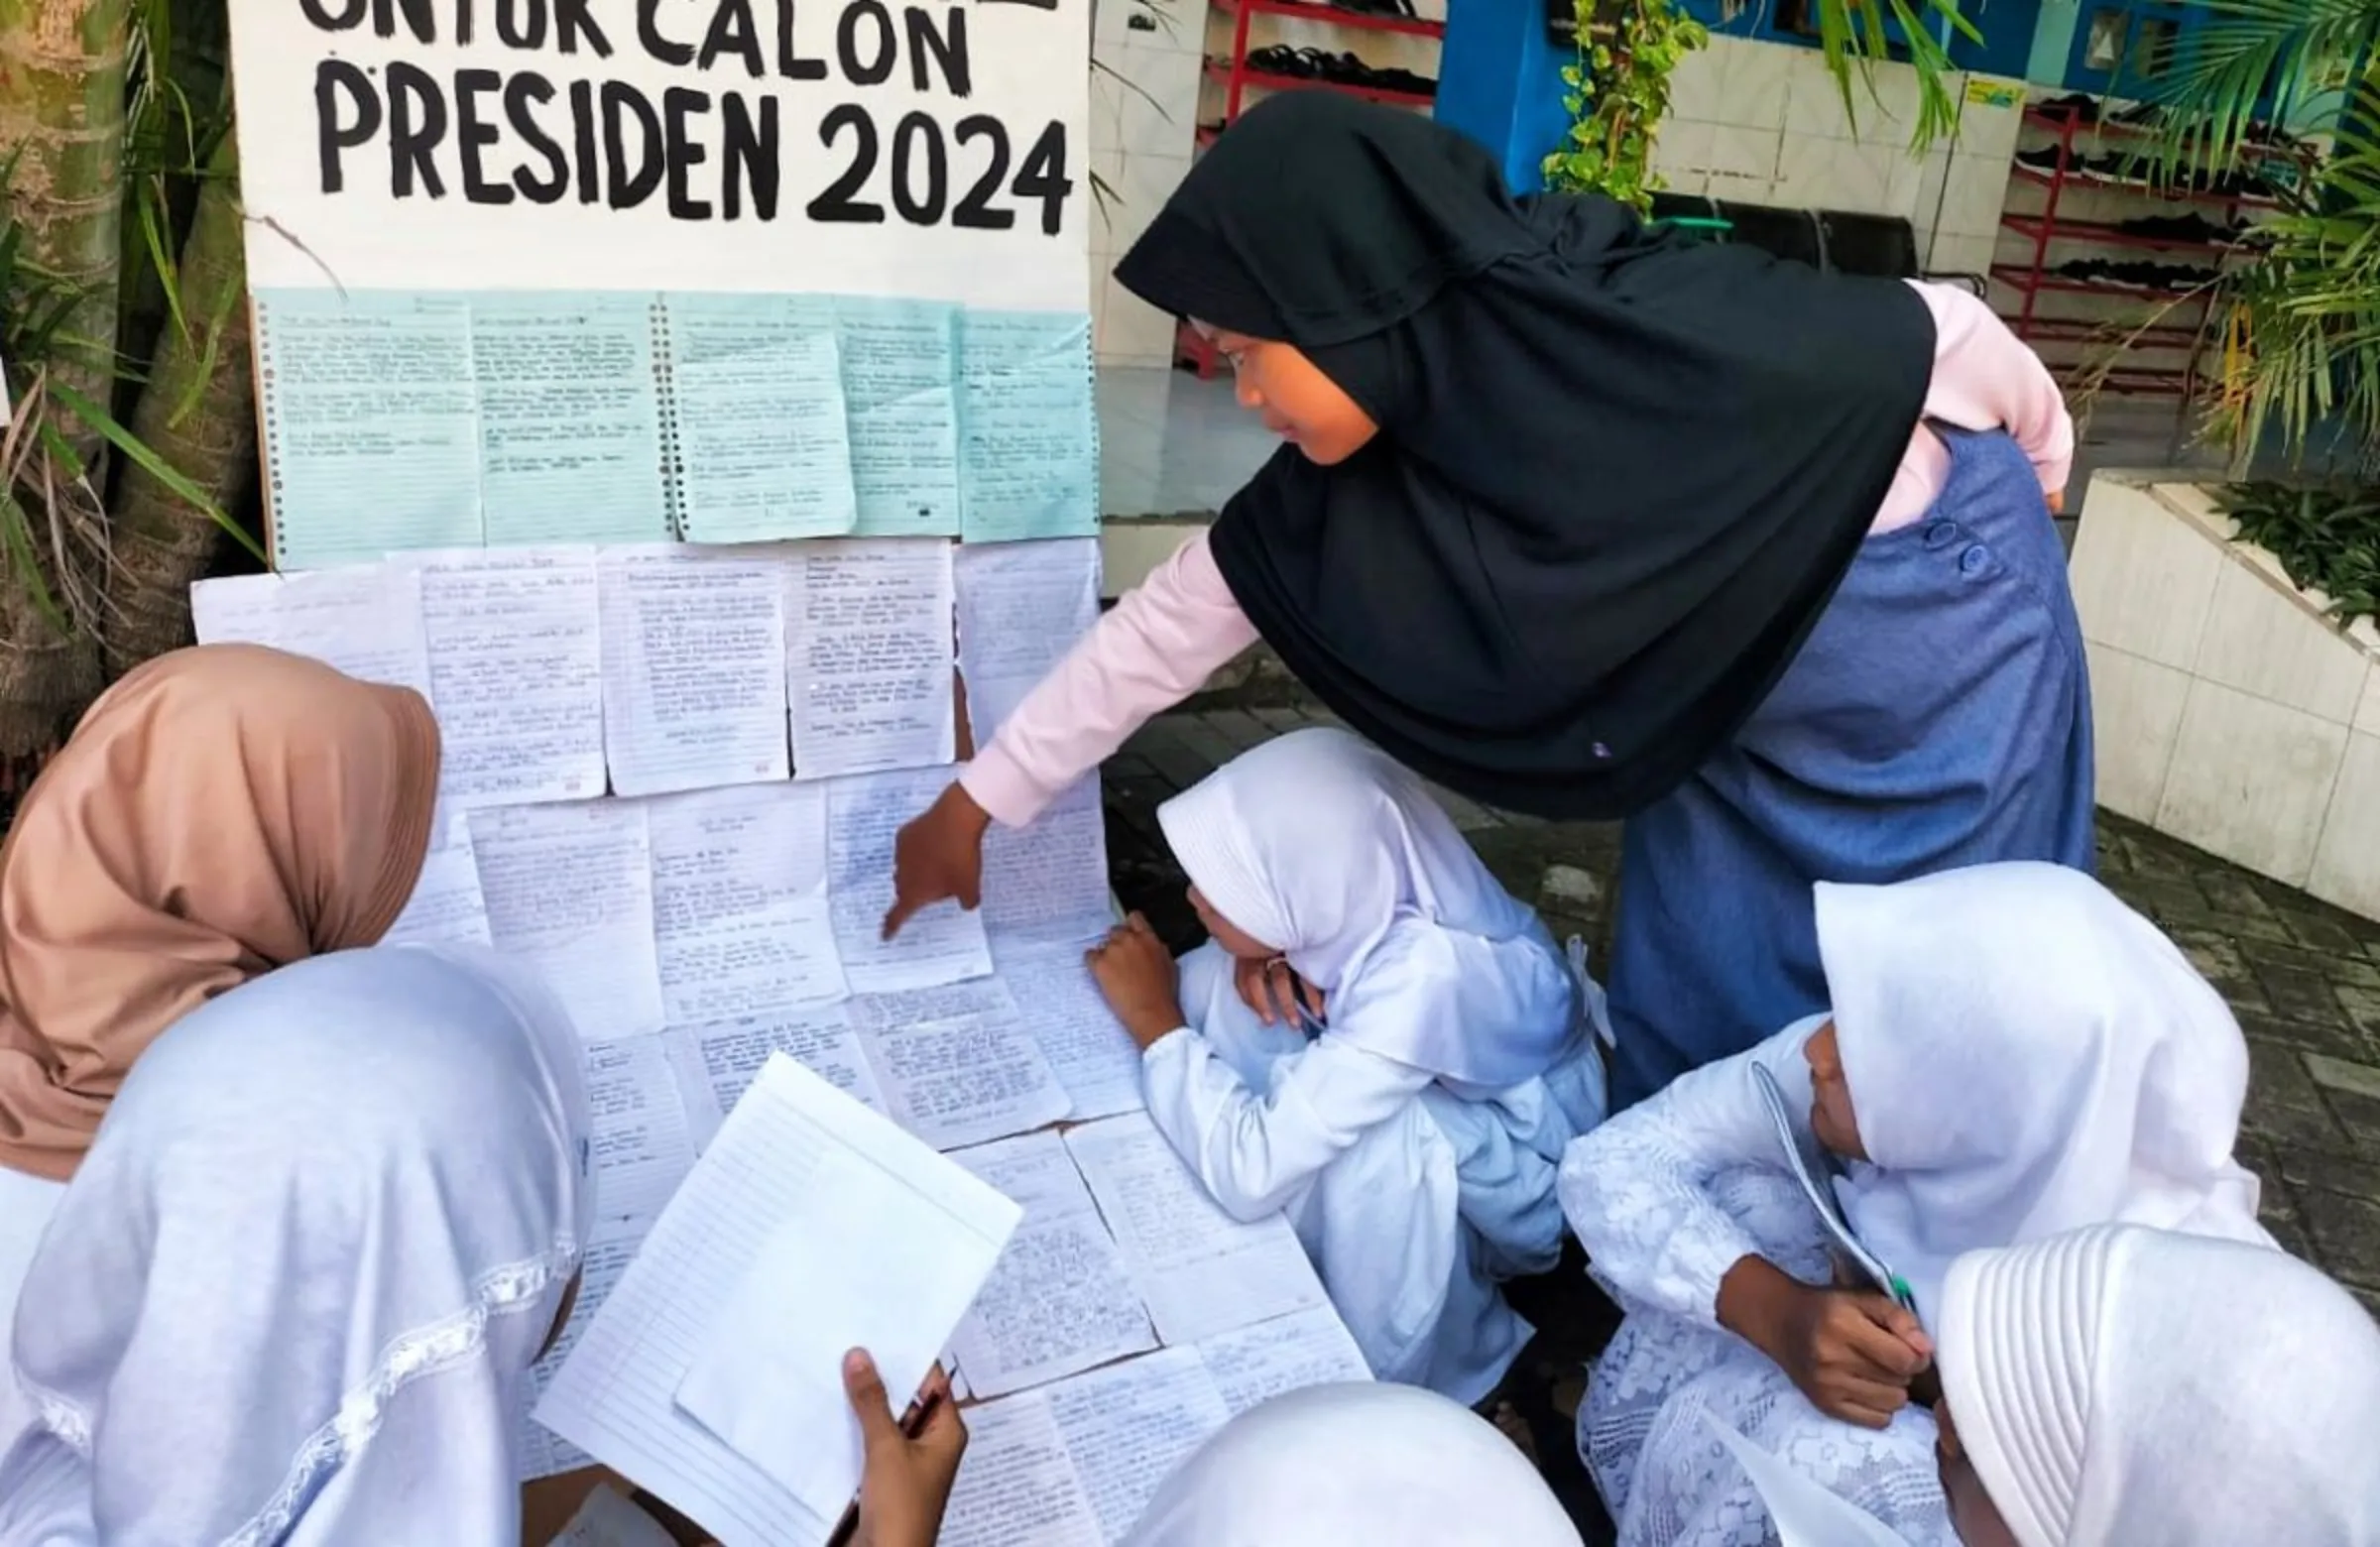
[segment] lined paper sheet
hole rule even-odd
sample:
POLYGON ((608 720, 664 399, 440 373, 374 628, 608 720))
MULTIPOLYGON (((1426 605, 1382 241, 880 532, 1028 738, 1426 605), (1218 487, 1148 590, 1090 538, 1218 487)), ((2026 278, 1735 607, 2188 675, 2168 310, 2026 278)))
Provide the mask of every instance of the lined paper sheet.
POLYGON ((1025 952, 1055 948, 1079 953, 1105 937, 1117 919, 1110 893, 1104 811, 1099 775, 1094 771, 1068 787, 1029 825, 1015 829, 996 823, 985 834, 982 859, 982 914, 996 963, 1025 952))
POLYGON ((859 1436, 840 1386, 839 1359, 854 1344, 872 1347, 891 1391, 915 1390, 1018 1219, 1019 1209, 792 1061, 773 1059, 735 1110, 538 1403, 538 1421, 677 1506, 729 1547, 779 1547, 824 1541, 859 1483, 859 1436))
POLYGON ((1278 1215, 1244 1225, 1223 1213, 1144 1114, 1131 1114, 1069 1130, 1065 1137, 1167 1346, 1189 1344, 1256 1322, 1329 1303, 1321 1284, 1287 1221, 1278 1215))
POLYGON ((1069 1116, 1072 1105, 1045 1057, 1024 1027, 1018 1005, 999 979, 985 979, 927 989, 857 997, 848 1004, 853 1022, 862 1032, 862 1047, 893 1117, 901 1126, 938 1149, 951 1149, 1019 1133, 1069 1116))
POLYGON ((547 1547, 675 1547, 675 1542, 664 1527, 607 1483, 591 1489, 572 1518, 547 1547))
POLYGON ((824 789, 787 783, 768 783, 703 790, 655 798, 646 804, 652 851, 657 956, 664 1009, 671 1025, 696 1024, 837 1001, 847 993, 834 938, 826 888, 826 799, 824 789))
POLYGON ((954 561, 954 590, 962 673, 966 682, 974 746, 985 747, 1019 699, 1048 672, 1099 619, 1100 557, 1097 538, 1064 538, 1038 541, 961 545, 954 561))
POLYGON ((658 1037, 639 1036, 588 1043, 584 1063, 592 1120, 590 1137, 597 1215, 605 1221, 650 1221, 657 1215, 693 1167, 696 1155, 675 1078, 658 1037))
POLYGON ((419 572, 409 567, 372 563, 292 574, 267 573, 201 580, 190 587, 190 603, 196 641, 201 644, 251 643, 321 660, 354 678, 409 687, 428 698, 431 686, 419 572))
POLYGON ((952 1153, 952 1158, 1023 1208, 1023 1220, 953 1338, 953 1350, 971 1372, 971 1387, 980 1396, 1000 1396, 1157 1348, 1155 1334, 1122 1257, 1058 1132, 1043 1130, 952 1153))
POLYGON ((870 539, 803 543, 785 550, 787 681, 795 770, 805 779, 895 769, 948 765, 955 756, 952 544, 933 540, 870 539))
POLYGON ((1077 948, 1070 947, 1024 955, 1001 955, 995 945, 1000 980, 1008 987, 1023 1017, 1027 1034, 1037 1043, 1072 1102, 1072 1117, 1082 1122, 1145 1109, 1141 1051, 1112 1012, 1077 948))
POLYGON ((744 557, 677 544, 608 547, 600 553, 604 742, 614 791, 638 796, 789 777, 783 707, 785 700, 783 583, 780 566, 765 557, 744 557))
POLYGON ((1080 1375, 1043 1388, 1070 1456, 1092 1501, 1106 1541, 1119 1542, 1139 1517, 1167 1475, 1229 1420, 1230 1414, 1196 1350, 1179 1347, 1080 1375))
POLYGON ((276 289, 256 296, 258 369, 270 385, 263 448, 271 487, 272 550, 277 569, 301 570, 375 559, 400 550, 477 545, 483 540, 479 484, 480 448, 468 299, 455 294, 276 289))
POLYGON ((663 298, 673 394, 682 536, 692 542, 726 543, 848 535, 858 521, 852 460, 834 309, 825 298, 776 295, 673 294, 663 298))
POLYGON ((894 841, 899 827, 926 808, 956 776, 953 768, 939 768, 850 776, 829 783, 830 892, 838 950, 853 993, 882 993, 988 976, 993 966, 981 915, 948 901, 915 913, 892 942, 881 939, 883 919, 892 900, 894 841))
POLYGON ((517 1430, 520 1438, 523 1483, 590 1466, 593 1459, 531 1416, 536 1404, 595 1318, 642 1246, 653 1221, 605 1221, 599 1218, 591 1241, 582 1257, 578 1292, 564 1330, 533 1368, 517 1430))
POLYGON ((670 536, 664 496, 653 320, 654 298, 645 294, 536 292, 479 294, 471 297, 473 370, 479 397, 480 461, 485 539, 490 546, 525 543, 660 541, 670 536))
POLYGON ((592 1041, 656 1031, 663 1025, 645 809, 634 802, 607 801, 485 809, 472 811, 470 831, 495 949, 525 958, 536 967, 569 1012, 582 1038, 592 1041))
POLYGON ((1229 1410, 1236 1416, 1277 1395, 1317 1384, 1370 1380, 1372 1374, 1335 1307, 1326 1304, 1202 1340, 1196 1347, 1229 1410))
POLYGON ((424 555, 420 580, 434 706, 441 729, 440 796, 463 806, 592 798, 606 790, 598 584, 594 554, 583 549, 510 549, 424 555))
POLYGON ((843 1005, 838 1004, 667 1029, 662 1039, 674 1072, 696 1151, 707 1148, 722 1122, 774 1053, 786 1053, 848 1095, 877 1111, 888 1111, 886 1101, 843 1005))
POLYGON ((384 935, 381 944, 453 943, 492 944, 492 935, 471 842, 467 811, 441 804, 433 814, 432 837, 419 877, 405 908, 384 935))
POLYGON ((1099 521, 1097 424, 1094 407, 1090 317, 1081 312, 1005 312, 970 308, 960 320, 962 533, 969 543, 1096 535, 1099 521))
POLYGON ((1108 1540, 1070 1456, 1047 1395, 1036 1390, 981 1406, 967 1413, 969 1442, 943 1516, 937 1547, 1102 1547, 1108 1540))
POLYGON ((961 522, 957 464, 956 349, 957 307, 949 303, 902 298, 837 298, 833 302, 849 423, 852 475, 858 512, 857 535, 875 536, 956 536, 961 522))

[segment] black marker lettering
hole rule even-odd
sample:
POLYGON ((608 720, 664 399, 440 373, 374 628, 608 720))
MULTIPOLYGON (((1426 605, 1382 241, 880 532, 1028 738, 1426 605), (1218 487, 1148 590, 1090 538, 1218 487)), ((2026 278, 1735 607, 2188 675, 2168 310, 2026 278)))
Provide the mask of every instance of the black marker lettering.
POLYGON ((948 7, 943 27, 938 31, 930 13, 920 6, 905 7, 903 17, 906 29, 912 83, 915 90, 925 92, 933 88, 928 65, 929 59, 940 67, 943 87, 953 97, 964 99, 971 95, 971 74, 965 11, 955 5, 948 7))
POLYGON ((482 161, 482 149, 498 144, 500 137, 497 125, 483 118, 481 96, 502 93, 504 77, 493 69, 463 69, 454 75, 454 114, 464 198, 472 204, 507 205, 516 199, 512 186, 487 179, 482 161))
POLYGON ((326 195, 341 192, 344 186, 342 156, 344 150, 367 144, 378 131, 383 117, 378 91, 364 71, 353 63, 334 58, 319 61, 314 85, 321 188, 326 195), (353 105, 352 122, 340 110, 340 98, 353 105))
POLYGON ((723 218, 732 221, 742 217, 743 189, 750 187, 755 217, 764 222, 774 220, 779 197, 781 173, 778 103, 773 94, 758 98, 759 117, 756 125, 750 102, 738 93, 727 93, 721 102, 722 139, 723 218))
POLYGON ((892 17, 880 0, 852 0, 839 17, 836 44, 842 77, 856 85, 877 85, 889 78, 896 61, 896 36, 892 17), (874 59, 862 62, 860 29, 864 18, 874 28, 874 59))
POLYGON ((435 200, 446 192, 430 154, 445 135, 448 113, 435 79, 416 66, 403 62, 391 62, 386 71, 392 193, 399 198, 413 196, 416 177, 425 195, 435 200))
POLYGON ((650 57, 660 62, 682 66, 694 60, 693 47, 669 40, 661 35, 656 24, 660 0, 638 0, 637 17, 637 31, 640 44, 650 57))
POLYGON ((535 50, 543 47, 547 29, 547 14, 543 0, 496 0, 495 27, 499 39, 509 47, 520 50, 535 50))
POLYGON ((553 0, 553 14, 557 50, 564 55, 576 55, 583 46, 597 58, 609 58, 614 53, 607 36, 593 19, 588 8, 591 0, 553 0))
POLYGON ((690 173, 708 159, 708 153, 699 140, 688 132, 688 117, 709 114, 712 100, 707 92, 673 86, 664 91, 662 102, 666 173, 666 206, 672 219, 707 220, 713 215, 711 202, 694 197, 690 188, 690 173))
POLYGON ((696 59, 698 68, 708 70, 722 54, 731 54, 742 61, 749 75, 757 79, 766 73, 766 65, 749 0, 719 0, 696 59))
POLYGON ((665 171, 661 126, 651 104, 633 87, 619 81, 607 81, 601 87, 605 149, 608 166, 607 204, 614 209, 632 208, 644 201, 659 185, 665 171), (625 119, 634 116, 639 130, 639 163, 631 173, 624 135, 625 119))
POLYGON ((817 80, 826 78, 829 72, 825 60, 799 57, 795 41, 795 0, 775 0, 777 59, 776 72, 785 78, 799 80, 817 80))
POLYGON ((579 203, 592 204, 600 201, 598 143, 598 119, 591 82, 576 81, 569 88, 579 203))
POLYGON ((367 13, 369 0, 346 0, 336 12, 328 10, 322 0, 300 0, 300 10, 308 22, 320 30, 333 33, 351 30, 360 25, 367 13))
POLYGON ((524 72, 509 77, 504 88, 505 116, 514 133, 544 161, 548 175, 539 178, 526 166, 515 169, 512 181, 523 196, 537 204, 557 203, 569 185, 569 165, 559 147, 536 119, 532 106, 550 102, 555 94, 552 85, 539 75, 524 72))

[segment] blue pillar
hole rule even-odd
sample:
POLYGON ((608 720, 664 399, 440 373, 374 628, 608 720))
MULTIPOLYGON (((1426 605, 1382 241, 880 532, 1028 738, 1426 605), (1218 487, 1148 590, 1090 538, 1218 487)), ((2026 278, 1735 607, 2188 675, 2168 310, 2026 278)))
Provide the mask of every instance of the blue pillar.
POLYGON ((1507 180, 1517 192, 1533 192, 1543 187, 1541 162, 1560 142, 1569 125, 1560 70, 1575 60, 1574 50, 1549 38, 1544 0, 1449 0, 1447 30, 1442 46, 1435 118, 1483 143, 1497 157, 1507 180))

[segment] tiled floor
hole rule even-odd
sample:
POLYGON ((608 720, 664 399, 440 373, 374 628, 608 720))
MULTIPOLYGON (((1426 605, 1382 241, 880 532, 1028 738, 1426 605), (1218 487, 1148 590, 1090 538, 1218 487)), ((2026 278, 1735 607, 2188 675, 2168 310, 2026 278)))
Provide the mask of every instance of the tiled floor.
POLYGON ((1237 406, 1228 374, 1203 382, 1188 373, 1141 367, 1102 367, 1097 374, 1097 401, 1101 441, 1102 514, 1111 517, 1213 515, 1279 444, 1250 414, 1237 406))

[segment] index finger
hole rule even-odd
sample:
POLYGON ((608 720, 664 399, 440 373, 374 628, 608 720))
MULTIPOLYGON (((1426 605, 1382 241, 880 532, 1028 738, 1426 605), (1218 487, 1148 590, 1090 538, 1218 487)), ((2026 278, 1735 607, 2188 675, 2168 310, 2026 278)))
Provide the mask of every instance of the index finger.
POLYGON ((888 941, 893 939, 901 927, 916 909, 917 904, 897 895, 885 915, 882 926, 881 940, 888 941))
POLYGON ((1907 1316, 1905 1310, 1880 1296, 1858 1295, 1849 1297, 1859 1314, 1844 1320, 1842 1335, 1847 1349, 1891 1378, 1904 1382, 1922 1370, 1928 1363, 1927 1353, 1912 1345, 1890 1318, 1907 1316))

